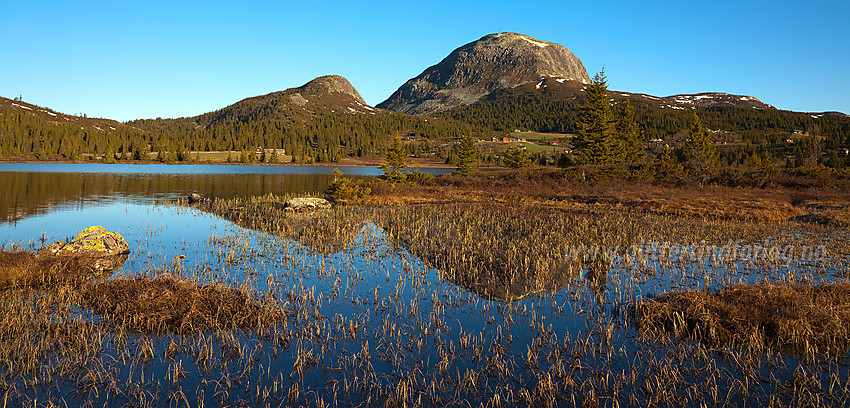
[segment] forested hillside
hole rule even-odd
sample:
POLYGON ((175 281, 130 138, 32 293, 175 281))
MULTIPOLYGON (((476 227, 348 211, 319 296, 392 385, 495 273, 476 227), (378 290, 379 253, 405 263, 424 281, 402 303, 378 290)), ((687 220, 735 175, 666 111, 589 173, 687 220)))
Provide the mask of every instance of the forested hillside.
MULTIPOLYGON (((722 147, 721 152, 727 162, 741 161, 756 150, 763 149, 776 156, 797 154, 799 148, 805 156, 826 156, 850 145, 850 116, 834 112, 812 114, 721 103, 707 106, 688 106, 664 103, 670 100, 687 101, 679 97, 658 98, 645 95, 620 92, 609 92, 612 103, 617 106, 628 99, 635 111, 635 119, 641 131, 641 137, 648 147, 653 147, 652 139, 664 145, 684 141, 694 110, 701 117, 705 126, 712 131, 712 136, 722 147)), ((585 101, 584 91, 580 85, 568 82, 561 84, 556 82, 544 87, 534 84, 496 92, 470 105, 449 110, 439 116, 468 124, 474 129, 487 129, 497 132, 509 132, 516 130, 550 133, 579 133, 581 109, 585 101)))
POLYGON ((287 154, 295 156, 295 162, 334 162, 345 156, 364 157, 382 155, 387 141, 391 135, 408 135, 418 138, 444 138, 459 134, 461 127, 457 122, 443 119, 430 119, 389 112, 380 112, 373 115, 359 113, 319 112, 309 118, 300 120, 266 118, 243 122, 239 121, 202 128, 189 118, 136 120, 127 123, 101 127, 91 123, 81 125, 78 120, 65 121, 48 120, 25 110, 2 109, 0 113, 0 156, 8 158, 54 160, 80 160, 90 155, 109 156, 123 153, 116 158, 143 159, 150 152, 163 152, 158 158, 163 161, 192 160, 189 151, 233 151, 252 150, 259 147, 285 149, 287 154))

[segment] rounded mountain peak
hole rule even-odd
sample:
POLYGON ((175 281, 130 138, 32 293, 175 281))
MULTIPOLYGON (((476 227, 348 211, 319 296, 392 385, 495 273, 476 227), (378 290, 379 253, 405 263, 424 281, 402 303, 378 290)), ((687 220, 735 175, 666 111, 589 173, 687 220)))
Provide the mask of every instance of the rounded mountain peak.
POLYGON ((341 93, 349 95, 353 97, 359 102, 365 104, 365 102, 361 96, 346 78, 338 75, 326 75, 314 79, 302 86, 297 88, 297 92, 306 98, 322 96, 335 93, 341 93))
POLYGON ((554 77, 586 83, 591 81, 581 61, 562 45, 543 41, 522 34, 506 32, 490 34, 456 49, 439 63, 427 69, 418 76, 408 81, 378 107, 409 113, 421 114, 438 112, 475 102, 495 90, 512 88, 547 77, 554 77))

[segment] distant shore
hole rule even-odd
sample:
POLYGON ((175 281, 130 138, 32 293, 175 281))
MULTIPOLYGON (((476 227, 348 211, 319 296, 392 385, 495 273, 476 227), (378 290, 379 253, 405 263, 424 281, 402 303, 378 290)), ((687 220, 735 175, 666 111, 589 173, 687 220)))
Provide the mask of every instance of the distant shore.
MULTIPOLYGON (((253 165, 268 166, 272 165, 279 166, 328 166, 351 167, 361 166, 378 167, 383 164, 384 159, 380 157, 370 158, 352 158, 346 157, 337 162, 307 163, 277 162, 279 163, 261 163, 255 162, 251 163, 235 162, 230 162, 217 160, 203 161, 163 162, 152 160, 124 160, 113 163, 105 163, 101 160, 86 160, 82 161, 66 160, 40 160, 22 159, 18 160, 12 159, 0 159, 0 163, 53 163, 76 164, 139 164, 192 165, 253 165)), ((447 164, 442 160, 410 158, 410 161, 414 162, 421 167, 436 168, 454 168, 457 166, 447 164)))

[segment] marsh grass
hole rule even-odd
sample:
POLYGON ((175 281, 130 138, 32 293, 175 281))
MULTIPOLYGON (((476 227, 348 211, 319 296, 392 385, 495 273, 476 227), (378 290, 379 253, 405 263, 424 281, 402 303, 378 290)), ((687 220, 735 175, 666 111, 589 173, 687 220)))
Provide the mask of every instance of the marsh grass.
POLYGON ((82 282, 98 275, 92 272, 95 259, 80 257, 40 256, 27 251, 0 251, 0 290, 8 288, 21 287, 47 287, 70 282, 82 282))
POLYGON ((255 327, 274 324, 282 321, 285 316, 282 310, 271 303, 263 303, 252 298, 251 294, 246 291, 219 284, 204 285, 194 281, 169 274, 163 274, 156 276, 138 276, 89 283, 82 289, 80 306, 91 308, 99 317, 125 330, 147 333, 159 333, 174 332, 183 334, 210 331, 255 327))
MULTIPOLYGON (((735 342, 716 346, 698 341, 660 341, 637 330, 632 306, 649 295, 688 288, 706 292, 759 279, 785 285, 817 278, 838 279, 847 271, 847 247, 835 238, 847 233, 830 225, 808 225, 802 231, 797 223, 643 213, 587 203, 576 209, 542 201, 440 203, 383 207, 348 205, 310 214, 288 214, 281 209, 286 197, 264 196, 201 203, 193 208, 219 215, 249 229, 226 227, 192 249, 178 243, 190 257, 201 252, 206 260, 190 271, 175 260, 154 269, 82 284, 59 284, 48 288, 18 287, 2 292, 12 306, 0 323, 0 392, 13 404, 32 406, 48 400, 60 405, 195 406, 547 406, 780 406, 821 405, 848 406, 850 389, 844 357, 824 358, 825 347, 810 347, 807 359, 735 342), (767 257, 718 256, 678 250, 731 244, 735 248, 753 244, 790 246, 788 253, 802 253, 808 247, 826 246, 823 258, 804 262, 767 257)), ((190 218, 200 214, 175 206, 190 218)))
MULTIPOLYGON (((268 194, 263 196, 243 197, 228 199, 217 199, 195 205, 196 209, 217 215, 245 228, 260 231, 295 240, 317 252, 324 253, 343 251, 359 233, 365 221, 364 214, 349 208, 319 211, 312 213, 293 213, 284 210, 284 203, 293 196, 268 194)), ((177 205, 186 205, 181 200, 177 205)))
POLYGON ((638 304, 635 309, 635 318, 642 335, 653 336, 674 335, 681 338, 692 338, 712 346, 735 345, 757 349, 768 347, 781 351, 791 351, 799 353, 818 352, 845 353, 850 345, 850 283, 836 283, 817 286, 809 284, 776 285, 772 284, 744 285, 734 285, 714 292, 700 291, 681 291, 668 293, 638 304))
POLYGON ((445 175, 435 178, 433 183, 426 185, 391 186, 384 183, 372 183, 372 194, 354 202, 374 206, 463 202, 489 202, 541 204, 567 210, 596 212, 604 210, 666 216, 745 221, 774 222, 795 219, 803 223, 825 223, 844 228, 850 227, 850 201, 847 194, 847 186, 798 188, 775 186, 768 188, 738 188, 718 185, 706 186, 687 185, 675 186, 654 184, 640 180, 622 180, 582 181, 567 171, 538 169, 534 170, 481 172, 472 176, 445 175))

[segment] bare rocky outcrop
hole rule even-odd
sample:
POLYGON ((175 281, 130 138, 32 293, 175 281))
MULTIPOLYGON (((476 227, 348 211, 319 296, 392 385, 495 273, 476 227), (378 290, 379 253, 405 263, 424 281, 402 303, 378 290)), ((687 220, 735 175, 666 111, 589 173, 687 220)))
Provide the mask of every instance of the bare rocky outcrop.
POLYGON ((294 90, 304 98, 308 100, 312 97, 319 97, 331 94, 342 94, 350 96, 359 102, 365 104, 364 100, 361 96, 346 78, 338 75, 325 75, 317 78, 294 90))
POLYGON ((552 77, 589 84, 590 79, 581 61, 562 45, 543 41, 518 33, 500 33, 488 35, 455 50, 438 64, 428 68, 418 76, 408 81, 377 107, 412 114, 429 114, 472 103, 496 90, 512 88, 531 82, 539 82, 541 78, 552 77))
POLYGON ((47 256, 73 258, 86 258, 92 260, 91 264, 93 272, 110 272, 119 269, 127 259, 130 252, 129 246, 125 240, 119 233, 111 232, 100 226, 93 226, 82 230, 71 242, 60 241, 54 242, 38 252, 37 256, 47 256))

